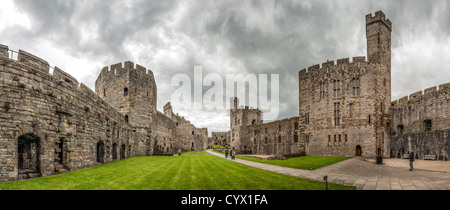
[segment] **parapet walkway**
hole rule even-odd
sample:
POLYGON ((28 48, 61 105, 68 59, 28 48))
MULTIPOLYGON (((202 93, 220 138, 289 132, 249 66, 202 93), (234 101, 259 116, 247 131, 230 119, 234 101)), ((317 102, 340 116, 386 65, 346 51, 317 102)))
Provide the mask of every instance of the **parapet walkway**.
MULTIPOLYGON (((405 167, 397 167, 389 166, 385 164, 379 165, 359 157, 355 157, 332 165, 313 170, 307 170, 297 169, 261 163, 239 159, 232 160, 228 158, 228 160, 254 167, 282 174, 323 182, 323 177, 328 175, 328 182, 332 183, 352 186, 356 186, 356 190, 450 190, 450 172, 444 172, 430 171, 418 169, 409 172, 409 165, 405 167)), ((208 149, 207 152, 225 159, 224 155, 219 154, 208 149)))

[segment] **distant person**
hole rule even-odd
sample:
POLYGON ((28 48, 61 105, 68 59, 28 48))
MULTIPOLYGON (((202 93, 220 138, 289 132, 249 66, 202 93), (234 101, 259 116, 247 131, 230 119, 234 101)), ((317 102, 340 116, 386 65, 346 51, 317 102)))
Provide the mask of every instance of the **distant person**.
POLYGON ((180 148, 178 151, 178 155, 181 156, 181 152, 182 152, 180 148))
POLYGON ((232 150, 230 150, 230 156, 233 161, 234 151, 232 150))
POLYGON ((225 156, 227 159, 228 155, 228 149, 226 149, 225 152, 225 156))
POLYGON ((237 154, 237 150, 234 150, 233 152, 232 159, 235 160, 235 155, 237 154))
POLYGON ((414 150, 410 150, 409 158, 410 164, 410 169, 408 170, 413 171, 413 163, 415 159, 415 155, 413 151, 414 150))

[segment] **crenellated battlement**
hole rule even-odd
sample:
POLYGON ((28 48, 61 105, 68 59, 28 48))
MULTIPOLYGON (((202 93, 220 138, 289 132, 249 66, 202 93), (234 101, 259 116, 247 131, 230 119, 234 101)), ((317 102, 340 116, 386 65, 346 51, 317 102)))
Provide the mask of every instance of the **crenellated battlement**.
POLYGON ((382 21, 380 22, 384 23, 392 32, 392 24, 390 20, 386 18, 384 13, 382 11, 378 11, 374 13, 376 14, 374 15, 370 14, 366 15, 366 25, 368 25, 378 22, 382 21))
POLYGON ((409 105, 413 102, 415 102, 429 98, 433 96, 438 96, 442 94, 447 94, 450 90, 450 83, 447 83, 439 85, 439 90, 436 86, 428 88, 423 91, 418 91, 407 96, 402 97, 399 99, 391 102, 391 106, 394 108, 399 108, 404 107, 409 105))
POLYGON ((145 68, 145 67, 138 64, 134 64, 134 63, 130 61, 127 61, 123 63, 112 64, 111 66, 106 66, 102 69, 101 74, 103 76, 110 75, 119 76, 123 73, 125 72, 136 71, 138 74, 143 76, 146 75, 153 77, 153 72, 150 70, 145 68))
POLYGON ((302 77, 306 77, 310 74, 314 72, 323 71, 327 71, 325 72, 329 73, 334 70, 338 70, 341 69, 340 66, 344 65, 348 66, 353 65, 359 65, 362 63, 367 64, 366 57, 364 56, 359 56, 357 57, 353 57, 351 62, 349 58, 345 58, 339 59, 335 61, 328 61, 321 64, 321 65, 317 64, 301 70, 299 71, 299 75, 302 77))

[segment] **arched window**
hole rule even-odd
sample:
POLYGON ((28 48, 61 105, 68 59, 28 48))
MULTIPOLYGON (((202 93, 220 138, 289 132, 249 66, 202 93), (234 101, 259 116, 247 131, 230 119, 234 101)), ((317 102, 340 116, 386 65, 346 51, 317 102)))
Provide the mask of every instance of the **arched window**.
POLYGON ((124 95, 125 97, 128 96, 128 88, 126 86, 124 89, 124 95))

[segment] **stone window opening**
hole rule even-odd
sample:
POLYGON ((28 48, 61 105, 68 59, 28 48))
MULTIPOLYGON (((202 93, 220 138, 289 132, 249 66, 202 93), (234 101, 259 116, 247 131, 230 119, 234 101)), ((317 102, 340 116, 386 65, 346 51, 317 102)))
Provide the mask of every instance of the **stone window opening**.
POLYGON ((129 120, 129 116, 127 114, 125 117, 125 120, 128 124, 129 120))
POLYGON ((359 78, 355 78, 352 80, 353 84, 353 96, 359 96, 360 94, 360 80, 359 78))
POLYGON ((430 120, 425 120, 424 123, 424 130, 427 131, 431 131, 432 129, 432 121, 430 120))
POLYGON ((105 98, 106 96, 106 87, 103 92, 105 94, 103 94, 105 98))
POLYGON ((335 117, 334 115, 335 119, 334 120, 335 126, 340 126, 340 103, 335 103, 334 106, 334 113, 335 117))
POLYGON ((56 162, 60 162, 58 163, 63 164, 64 157, 64 153, 65 139, 63 138, 62 137, 58 143, 57 141, 57 153, 58 161, 56 162))
POLYGON ((326 89, 326 87, 325 82, 321 82, 320 85, 320 99, 325 99, 326 89))
POLYGON ((349 107, 349 118, 353 118, 353 104, 350 104, 349 107))
POLYGON ((341 135, 339 133, 339 146, 341 146, 341 135))
POLYGON ((308 125, 310 124, 309 115, 309 113, 306 113, 305 116, 305 124, 308 125))
POLYGON ((294 142, 297 143, 298 143, 298 135, 296 133, 294 136, 294 142))
POLYGON ((334 97, 340 97, 341 93, 340 82, 340 80, 334 80, 333 84, 334 92, 334 97))
POLYGON ((347 134, 344 135, 345 141, 344 145, 347 145, 348 143, 348 141, 347 134))
POLYGON ((370 126, 371 122, 371 116, 369 114, 368 119, 368 123, 370 126))
POLYGON ((334 135, 334 146, 337 146, 337 137, 338 136, 334 135))
POLYGON ((128 89, 126 86, 124 89, 124 97, 128 96, 128 89))
POLYGON ((397 131, 399 135, 403 134, 404 128, 404 126, 402 125, 398 125, 397 127, 397 131))
POLYGON ((328 135, 328 146, 331 146, 331 135, 328 135))

